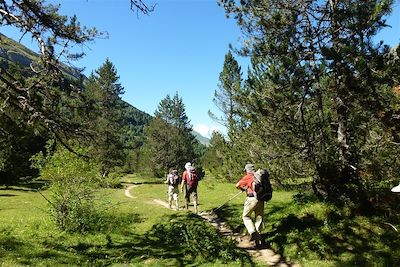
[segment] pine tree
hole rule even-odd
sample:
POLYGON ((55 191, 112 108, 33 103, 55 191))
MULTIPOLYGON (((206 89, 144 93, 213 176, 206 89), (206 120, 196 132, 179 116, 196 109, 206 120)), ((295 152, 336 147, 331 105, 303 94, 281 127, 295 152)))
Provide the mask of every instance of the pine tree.
POLYGON ((123 88, 118 81, 119 77, 114 65, 107 59, 101 67, 91 74, 84 95, 90 107, 88 111, 87 125, 92 134, 95 145, 95 152, 94 156, 101 162, 102 168, 102 175, 107 176, 111 169, 116 166, 121 166, 124 162, 125 156, 123 148, 121 125, 122 127, 122 113, 123 103, 119 95, 124 93, 123 88))
POLYGON ((222 124, 227 128, 228 132, 228 136, 231 140, 243 126, 240 123, 240 118, 238 115, 240 107, 236 97, 240 94, 241 90, 242 77, 241 68, 236 60, 233 56, 230 50, 225 56, 223 68, 219 76, 219 85, 218 83, 219 90, 215 91, 213 100, 216 105, 222 113, 221 117, 217 119, 216 115, 209 111, 210 116, 222 124))
POLYGON ((227 153, 227 143, 224 138, 222 134, 218 132, 213 132, 210 141, 210 143, 202 159, 202 164, 206 170, 210 170, 214 177, 218 179, 225 180, 229 180, 226 174, 226 171, 223 164, 222 164, 227 153))
MULTIPOLYGON (((234 0, 222 0, 223 4, 228 14, 234 14, 243 31, 250 37, 246 46, 239 52, 252 57, 252 70, 242 95, 238 99, 245 112, 241 115, 249 120, 254 128, 262 129, 259 135, 261 140, 265 140, 264 147, 272 160, 275 156, 286 157, 288 162, 295 158, 296 166, 299 160, 304 160, 317 174, 313 184, 315 193, 321 197, 336 200, 352 199, 361 204, 366 198, 363 189, 363 181, 360 174, 364 169, 368 160, 363 151, 370 150, 371 132, 379 132, 386 127, 381 117, 384 109, 392 110, 389 121, 393 121, 399 109, 395 109, 399 99, 392 94, 393 78, 382 79, 381 74, 385 72, 385 58, 388 49, 381 44, 374 45, 373 38, 380 29, 385 26, 384 17, 390 12, 393 1, 291 1, 242 1, 237 6, 234 0), (384 108, 385 99, 390 99, 392 106, 384 108)), ((302 172, 306 169, 300 169, 295 172, 302 172)))
POLYGON ((215 171, 222 173, 226 180, 230 180, 237 179, 242 174, 241 170, 248 160, 246 144, 242 144, 240 140, 244 140, 243 135, 245 131, 246 125, 244 121, 244 117, 240 116, 242 106, 238 100, 238 99, 242 93, 242 75, 241 68, 231 52, 229 51, 225 56, 223 68, 219 76, 218 90, 215 91, 213 100, 217 107, 218 107, 222 114, 219 118, 211 112, 208 113, 212 118, 219 122, 227 128, 227 140, 224 151, 224 156, 221 160, 220 165, 215 171))
POLYGON ((160 176, 164 175, 171 168, 182 170, 185 163, 189 161, 194 162, 197 158, 195 151, 195 138, 192 133, 192 127, 186 114, 184 105, 182 100, 177 92, 173 98, 168 95, 163 99, 161 101, 155 113, 155 118, 145 130, 146 136, 145 148, 148 158, 148 167, 152 170, 155 175, 160 176))
MULTIPOLYGON (((0 0, 1 20, 1 25, 16 28, 21 34, 21 38, 31 38, 32 42, 37 45, 39 58, 33 60, 31 65, 22 69, 23 77, 16 73, 5 64, 0 64, 0 102, 12 110, 10 114, 4 114, 18 124, 18 116, 12 116, 16 113, 22 114, 27 122, 35 127, 44 129, 65 146, 71 150, 67 141, 74 135, 80 136, 85 135, 85 128, 75 122, 75 118, 66 116, 75 112, 78 107, 76 104, 82 101, 80 94, 83 85, 78 81, 72 81, 65 77, 60 60, 65 60, 69 63, 73 60, 79 60, 85 54, 72 52, 78 46, 83 46, 88 42, 104 35, 95 28, 88 28, 80 24, 75 15, 70 17, 62 15, 59 11, 60 5, 56 4, 48 4, 42 0, 0 0)), ((131 0, 126 3, 133 10, 147 14, 154 10, 154 5, 147 5, 143 0, 131 0)), ((0 43, 8 44, 7 37, 1 36, 0 43)), ((69 71, 79 73, 76 68, 69 71)), ((4 112, 0 111, 0 121, 4 112)))
MULTIPOLYGON (((1 82, 0 101, 11 108, 16 112, 23 114, 29 124, 44 128, 56 138, 64 141, 74 134, 80 133, 79 128, 70 117, 65 116, 72 112, 74 106, 69 101, 78 98, 81 88, 64 77, 59 60, 65 56, 71 59, 83 56, 71 53, 70 48, 75 45, 79 45, 91 40, 99 34, 95 29, 88 29, 80 25, 75 16, 69 18, 58 13, 58 6, 47 4, 42 1, 33 1, 29 0, 19 1, 0 1, 2 24, 19 29, 22 34, 32 37, 32 41, 37 43, 39 50, 40 57, 34 60, 30 66, 22 69, 23 77, 1 63, 0 84, 1 82)), ((7 38, 1 37, 0 42, 7 42, 7 38)), ((18 117, 8 116, 17 122, 18 117)))

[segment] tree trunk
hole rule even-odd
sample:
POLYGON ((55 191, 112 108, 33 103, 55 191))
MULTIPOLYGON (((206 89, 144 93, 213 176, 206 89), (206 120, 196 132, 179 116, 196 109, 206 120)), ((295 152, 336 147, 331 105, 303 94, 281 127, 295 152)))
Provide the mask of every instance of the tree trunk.
POLYGON ((339 95, 336 99, 337 106, 336 110, 338 119, 337 140, 339 145, 339 150, 340 160, 342 161, 346 161, 346 155, 348 150, 347 137, 346 130, 347 132, 347 108, 343 102, 340 96, 339 95))

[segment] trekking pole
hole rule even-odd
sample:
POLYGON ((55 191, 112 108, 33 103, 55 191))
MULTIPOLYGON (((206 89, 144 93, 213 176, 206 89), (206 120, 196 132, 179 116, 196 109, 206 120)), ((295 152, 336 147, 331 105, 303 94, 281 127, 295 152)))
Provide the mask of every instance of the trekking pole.
POLYGON ((215 209, 213 209, 214 212, 222 207, 232 200, 238 196, 245 191, 241 191, 239 192, 229 199, 224 203, 222 205, 215 209))

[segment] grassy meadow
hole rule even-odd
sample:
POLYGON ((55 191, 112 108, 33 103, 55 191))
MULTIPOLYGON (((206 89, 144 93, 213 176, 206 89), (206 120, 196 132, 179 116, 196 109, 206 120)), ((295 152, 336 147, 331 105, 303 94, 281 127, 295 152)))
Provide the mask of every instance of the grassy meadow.
MULTIPOLYGON (((0 266, 205 266, 263 266, 262 264, 253 262, 245 252, 237 249, 229 242, 223 241, 210 226, 197 217, 188 212, 170 210, 156 204, 153 199, 161 199, 166 201, 166 185, 159 179, 144 179, 131 174, 122 179, 125 186, 135 183, 142 183, 130 191, 133 198, 125 197, 124 188, 110 189, 103 189, 97 193, 96 198, 104 207, 104 220, 98 230, 82 234, 74 234, 61 231, 57 229, 48 212, 47 202, 42 195, 28 185, 8 188, 0 187, 0 266)), ((272 200, 266 204, 265 226, 263 236, 270 247, 288 259, 304 266, 400 266, 400 234, 384 223, 389 222, 398 227, 399 221, 386 221, 381 217, 368 217, 352 215, 350 211, 319 202, 306 194, 299 195, 289 191, 275 191, 272 200)), ((237 193, 233 184, 219 183, 207 176, 199 185, 199 212, 217 208, 237 193)), ((216 211, 235 231, 244 232, 241 215, 244 193, 216 211)), ((48 197, 50 192, 43 190, 43 196, 48 197)))

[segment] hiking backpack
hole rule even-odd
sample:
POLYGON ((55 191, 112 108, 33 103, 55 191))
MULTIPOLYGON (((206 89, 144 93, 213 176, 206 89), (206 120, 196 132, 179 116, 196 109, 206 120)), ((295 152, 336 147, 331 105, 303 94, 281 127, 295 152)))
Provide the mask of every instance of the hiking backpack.
POLYGON ((171 174, 168 175, 169 177, 168 176, 169 180, 169 184, 175 186, 175 185, 179 185, 180 181, 180 179, 178 175, 171 174))
POLYGON ((263 169, 259 169, 258 171, 254 173, 253 189, 255 194, 255 197, 260 201, 269 201, 272 197, 272 187, 269 179, 269 175, 268 171, 263 169))

